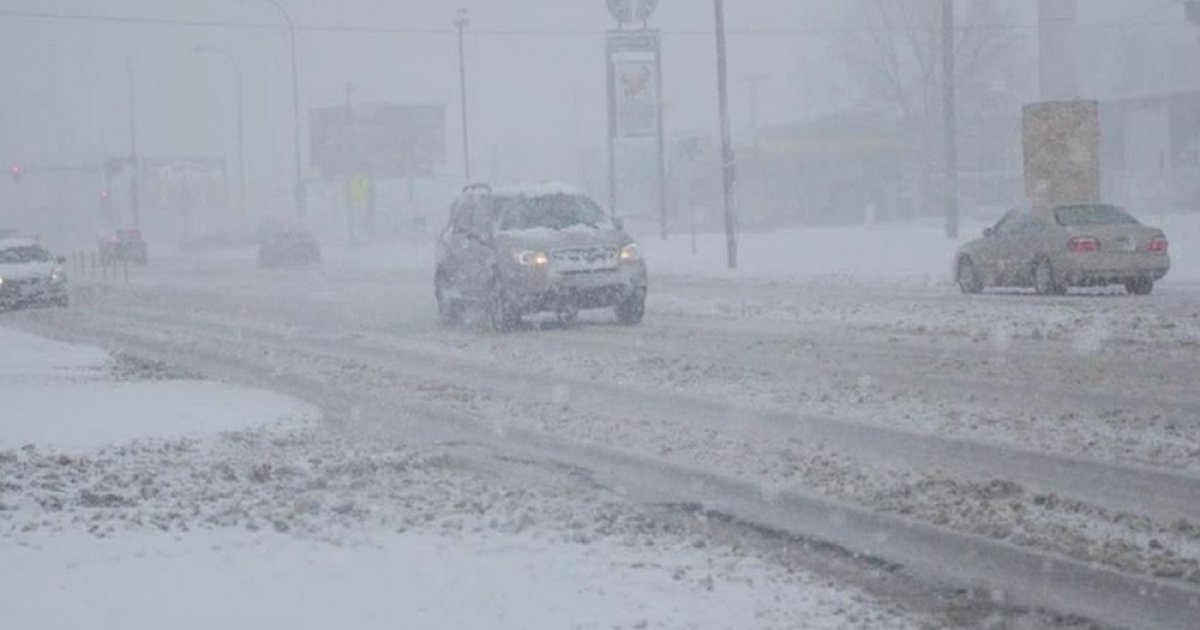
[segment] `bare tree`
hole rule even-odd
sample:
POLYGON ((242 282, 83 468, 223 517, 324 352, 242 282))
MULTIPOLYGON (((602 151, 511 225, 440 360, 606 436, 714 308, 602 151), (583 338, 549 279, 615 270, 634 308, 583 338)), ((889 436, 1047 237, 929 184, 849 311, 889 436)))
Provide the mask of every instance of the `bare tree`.
MULTIPOLYGON (((933 178, 939 164, 942 139, 942 13, 940 0, 849 0, 844 6, 847 28, 834 53, 844 66, 846 86, 859 104, 894 120, 908 137, 916 172, 918 207, 932 210, 933 178)), ((959 108, 967 122, 997 115, 1018 102, 1020 91, 1011 88, 1019 78, 1012 70, 1021 64, 1013 52, 1021 40, 1006 2, 995 0, 962 0, 956 32, 956 78, 959 108)))

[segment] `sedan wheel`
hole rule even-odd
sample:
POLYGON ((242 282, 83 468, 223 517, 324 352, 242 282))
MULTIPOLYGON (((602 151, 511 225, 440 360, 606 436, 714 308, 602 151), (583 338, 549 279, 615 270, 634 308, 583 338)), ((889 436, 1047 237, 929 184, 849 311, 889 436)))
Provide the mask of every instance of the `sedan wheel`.
POLYGON ((1137 278, 1139 279, 1129 280, 1124 284, 1129 294, 1141 296, 1149 295, 1153 291, 1154 285, 1154 281, 1148 278, 1137 278))
POLYGON ((1035 263, 1034 274, 1034 288, 1037 294, 1042 295, 1061 295, 1066 293, 1066 288, 1059 284, 1052 266, 1048 260, 1043 259, 1035 263))
POLYGON ((957 275, 958 283, 961 290, 964 294, 977 294, 981 293, 984 287, 983 283, 977 272, 976 268, 971 259, 965 258, 959 262, 957 275))

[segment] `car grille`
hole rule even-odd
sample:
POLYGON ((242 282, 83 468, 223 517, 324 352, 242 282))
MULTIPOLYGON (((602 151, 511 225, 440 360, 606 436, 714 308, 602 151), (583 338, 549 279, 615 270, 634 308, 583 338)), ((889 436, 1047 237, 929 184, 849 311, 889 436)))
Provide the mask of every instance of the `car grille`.
POLYGON ((582 248, 578 249, 557 250, 551 253, 552 264, 555 269, 562 272, 571 273, 594 272, 608 270, 615 268, 618 262, 618 255, 617 250, 610 248, 582 248))

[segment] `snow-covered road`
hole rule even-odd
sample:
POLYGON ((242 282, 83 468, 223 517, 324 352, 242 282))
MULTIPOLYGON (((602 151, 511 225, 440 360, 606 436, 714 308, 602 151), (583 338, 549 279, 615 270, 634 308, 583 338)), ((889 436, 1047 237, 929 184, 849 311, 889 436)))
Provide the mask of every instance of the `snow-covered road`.
MULTIPOLYGON (((1013 293, 964 298, 936 279, 900 282, 833 276, 805 278, 656 275, 646 325, 625 329, 597 316, 568 329, 536 325, 509 335, 437 327, 423 256, 370 257, 334 252, 332 263, 312 270, 263 271, 252 268, 250 255, 170 261, 135 275, 130 283, 82 287, 70 312, 6 315, 2 321, 53 335, 159 351, 203 371, 206 356, 231 358, 268 381, 281 375, 330 385, 340 393, 347 424, 356 423, 355 400, 392 399, 405 409, 474 418, 499 437, 514 431, 532 431, 612 448, 753 483, 766 498, 794 490, 974 536, 1161 580, 1185 595, 1200 592, 1200 392, 1193 384, 1200 365, 1200 290, 1187 282, 1165 283, 1151 298, 1137 299, 1103 293, 1048 299, 1013 293)), ((360 430, 379 431, 366 417, 360 430)), ((1158 603, 1146 602, 1147 619, 1158 603)))

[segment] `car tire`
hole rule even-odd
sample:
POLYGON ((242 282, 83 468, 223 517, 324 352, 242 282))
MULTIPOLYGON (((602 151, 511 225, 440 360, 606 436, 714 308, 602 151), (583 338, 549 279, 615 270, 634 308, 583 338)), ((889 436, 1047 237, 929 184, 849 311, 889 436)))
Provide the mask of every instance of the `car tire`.
POLYGON ((493 330, 500 332, 510 331, 518 327, 521 322, 521 313, 506 297, 502 282, 497 277, 491 283, 486 302, 486 310, 487 320, 493 330))
POLYGON ((635 325, 640 323, 644 320, 645 309, 646 293, 645 289, 640 289, 635 291, 633 295, 615 307, 615 314, 619 323, 627 325, 635 325))
POLYGON ((463 313, 463 308, 461 304, 452 300, 445 296, 445 290, 442 279, 438 278, 435 282, 435 296, 437 304, 439 320, 443 326, 458 326, 462 324, 464 320, 463 313))
POLYGON ((959 262, 957 272, 957 281, 961 291, 965 294, 978 294, 982 292, 984 288, 984 284, 973 262, 970 258, 964 257, 959 262))
POLYGON ((572 306, 568 306, 556 311, 556 318, 559 324, 565 327, 574 325, 578 321, 579 313, 579 308, 572 306))
POLYGON ((1149 278, 1138 278, 1125 282, 1125 288, 1129 294, 1139 296, 1146 296, 1152 293, 1154 286, 1154 281, 1149 278))
POLYGON ((1048 259, 1040 258, 1035 262, 1033 272, 1033 284, 1035 292, 1039 295, 1048 296, 1062 295, 1066 293, 1066 288, 1059 283, 1052 265, 1048 259))

